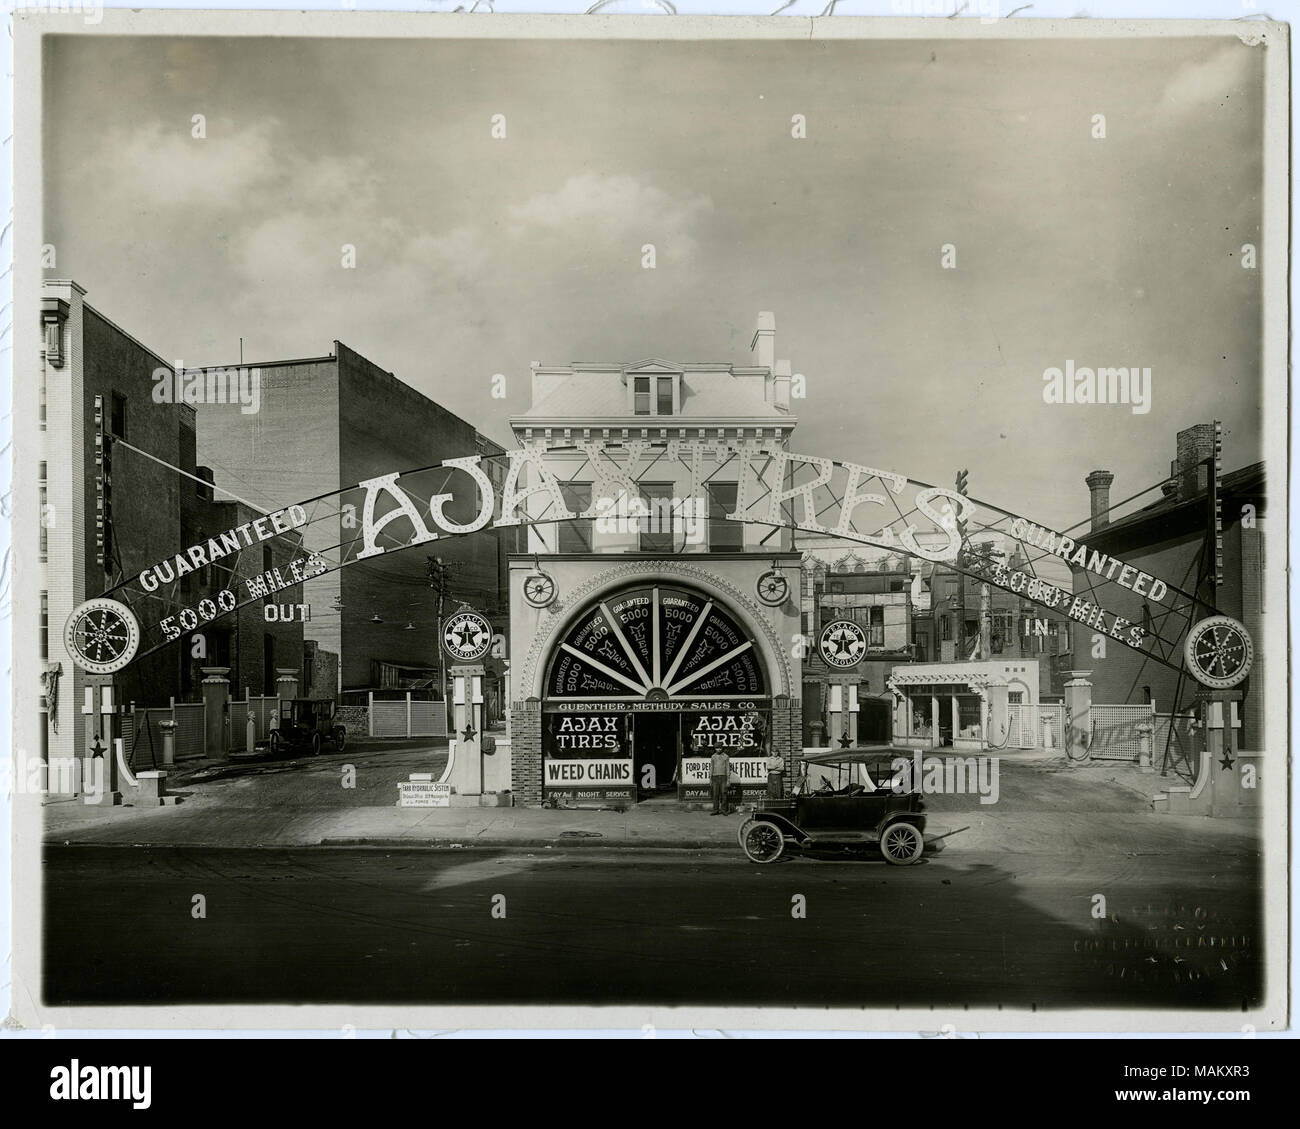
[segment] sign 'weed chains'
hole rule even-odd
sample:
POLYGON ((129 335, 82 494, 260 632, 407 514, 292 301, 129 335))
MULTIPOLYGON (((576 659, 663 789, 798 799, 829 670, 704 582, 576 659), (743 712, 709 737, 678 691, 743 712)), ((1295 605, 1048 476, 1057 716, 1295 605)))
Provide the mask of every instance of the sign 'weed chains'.
MULTIPOLYGON (((1181 669, 1184 639, 1194 622, 1217 611, 1204 600, 998 508, 959 493, 865 465, 788 452, 774 439, 715 440, 664 427, 656 440, 647 428, 640 439, 573 440, 563 428, 496 457, 507 461, 499 495, 477 455, 452 458, 433 465, 379 476, 281 509, 167 556, 104 594, 140 623, 138 645, 110 660, 115 670, 180 638, 189 631, 303 581, 385 553, 492 528, 533 526, 544 540, 558 523, 609 517, 607 499, 641 494, 644 482, 660 479, 668 468, 690 484, 681 499, 702 499, 719 476, 735 485, 734 507, 721 515, 726 520, 769 529, 757 548, 764 552, 783 529, 826 535, 928 560, 1014 592, 1044 607, 1065 606, 1072 618, 1103 628, 1120 642, 1172 669, 1181 669), (237 576, 242 555, 280 537, 291 537, 295 557, 288 566, 266 570, 207 596, 192 608, 180 596, 183 577, 219 560, 237 576), (576 511, 566 504, 564 487, 572 480, 556 477, 548 455, 582 456, 599 484, 590 506, 576 511), (1035 563, 1051 557, 1089 569, 1089 599, 1072 598, 1036 574, 1035 563), (1118 586, 1159 604, 1159 615, 1141 627, 1105 610, 1097 593, 1111 591, 1118 586), (970 539, 994 534, 1022 557, 1015 568, 1006 568, 970 539), (455 512, 473 514, 467 521, 455 521, 448 512, 456 501, 473 503, 455 512), (322 541, 330 544, 304 550, 305 543, 322 541)), ((69 648, 79 663, 101 661, 75 644, 69 648)))

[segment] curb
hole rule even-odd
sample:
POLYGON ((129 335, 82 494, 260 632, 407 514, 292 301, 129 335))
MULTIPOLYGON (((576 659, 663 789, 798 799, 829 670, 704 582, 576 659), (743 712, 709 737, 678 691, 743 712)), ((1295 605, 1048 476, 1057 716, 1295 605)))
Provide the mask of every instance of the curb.
POLYGON ((90 839, 46 839, 41 845, 45 847, 111 848, 254 850, 312 850, 320 848, 341 849, 546 849, 593 848, 659 850, 740 850, 737 842, 654 839, 636 840, 595 838, 551 839, 460 839, 454 838, 428 839, 367 837, 330 837, 311 842, 222 843, 202 841, 181 842, 173 841, 153 842, 142 840, 108 842, 90 839))
POLYGON ((360 837, 333 837, 321 839, 317 846, 332 848, 420 848, 424 849, 521 848, 541 849, 550 848, 594 848, 615 849, 740 850, 737 841, 662 839, 608 839, 598 836, 567 838, 527 839, 474 838, 465 841, 453 838, 427 839, 360 837))

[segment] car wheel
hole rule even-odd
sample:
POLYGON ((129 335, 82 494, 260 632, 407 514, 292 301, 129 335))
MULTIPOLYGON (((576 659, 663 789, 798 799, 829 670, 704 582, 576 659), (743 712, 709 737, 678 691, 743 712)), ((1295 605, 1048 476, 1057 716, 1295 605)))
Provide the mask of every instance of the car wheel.
POLYGON ((314 733, 311 738, 311 742, 310 747, 312 756, 316 756, 320 754, 322 747, 322 739, 320 733, 314 733))
POLYGON ((924 849, 924 840, 917 828, 910 823, 899 821, 889 825, 882 834, 880 842, 880 849, 886 861, 894 865, 909 865, 920 859, 924 849))
POLYGON ((335 737, 336 747, 338 751, 343 751, 346 744, 346 728, 340 727, 335 730, 335 737))
POLYGON ((747 832, 753 825, 756 821, 755 817, 750 816, 742 820, 737 832, 737 842, 744 851, 747 832))
POLYGON ((749 861, 762 864, 775 862, 782 855, 785 845, 783 833, 777 825, 769 821, 759 819, 751 821, 743 830, 744 834, 740 844, 749 861))

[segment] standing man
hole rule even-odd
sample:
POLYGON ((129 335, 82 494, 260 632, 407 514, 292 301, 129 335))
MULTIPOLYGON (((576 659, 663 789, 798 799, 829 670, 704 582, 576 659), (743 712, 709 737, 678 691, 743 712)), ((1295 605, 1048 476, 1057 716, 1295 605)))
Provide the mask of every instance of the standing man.
POLYGON ((718 746, 710 757, 711 791, 713 807, 712 815, 722 814, 729 815, 728 789, 730 772, 729 757, 724 748, 718 746))

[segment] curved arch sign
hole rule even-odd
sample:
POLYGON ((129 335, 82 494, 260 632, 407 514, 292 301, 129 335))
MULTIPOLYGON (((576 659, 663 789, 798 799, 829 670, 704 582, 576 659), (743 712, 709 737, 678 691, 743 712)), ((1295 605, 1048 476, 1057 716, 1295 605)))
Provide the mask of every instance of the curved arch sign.
MULTIPOLYGON (((127 608, 140 625, 139 645, 115 658, 119 668, 243 607, 311 578, 369 558, 489 528, 533 526, 604 517, 628 497, 641 497, 640 483, 663 479, 665 471, 690 483, 686 501, 707 496, 708 484, 720 473, 736 485, 736 503, 727 520, 772 528, 766 542, 782 528, 835 537, 936 562, 1054 610, 1170 668, 1182 669, 1184 640, 1193 624, 1218 610, 1195 595, 1092 548, 1085 542, 974 498, 874 467, 785 451, 775 440, 712 441, 702 432, 693 437, 576 440, 562 433, 502 454, 506 473, 499 494, 478 455, 451 458, 434 465, 383 475, 298 503, 174 552, 104 594, 127 608), (242 578, 190 605, 181 598, 183 577, 217 561, 242 578), (296 553, 289 565, 248 575, 237 567, 241 557, 274 540, 287 540, 296 553), (574 468, 569 480, 593 483, 592 504, 578 513, 568 508, 552 454, 574 468), (1070 592, 1041 568, 1047 562, 1076 571, 1070 592), (1114 609, 1136 604, 1143 610, 1126 616, 1114 609)), ((644 683, 618 640, 602 676, 624 691, 644 683)), ((641 651, 637 661, 653 662, 657 652, 641 651)))

